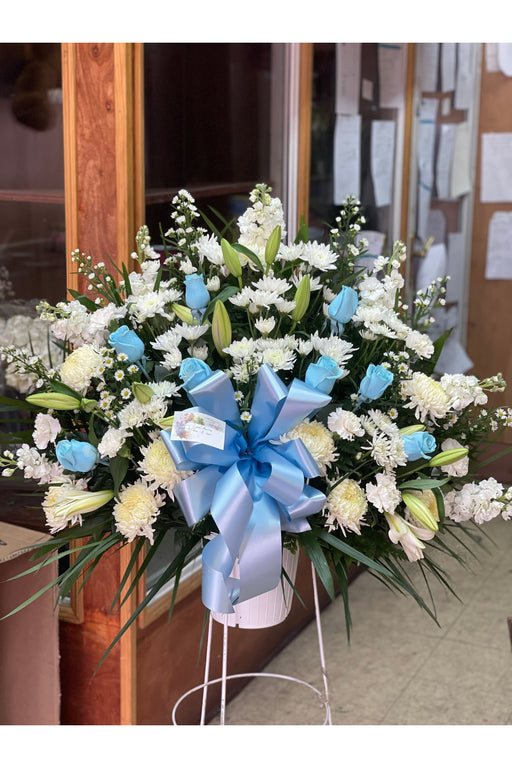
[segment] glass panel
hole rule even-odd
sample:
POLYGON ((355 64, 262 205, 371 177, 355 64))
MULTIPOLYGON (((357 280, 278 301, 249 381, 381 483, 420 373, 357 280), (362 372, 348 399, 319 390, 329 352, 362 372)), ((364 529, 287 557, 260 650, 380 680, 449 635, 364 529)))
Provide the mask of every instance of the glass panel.
POLYGON ((44 299, 53 304, 65 298, 66 288, 63 140, 60 44, 0 43, 0 316, 2 343, 26 344, 31 328, 34 344, 41 340, 46 350, 46 337, 31 321, 38 315, 35 308, 39 300, 44 299))
MULTIPOLYGON (((44 298, 52 304, 65 298, 66 292, 63 136, 60 44, 0 43, 0 345, 32 346, 35 352, 45 357, 48 353, 48 336, 46 324, 38 319, 37 303, 44 298)), ((0 371, 0 395, 18 398, 27 388, 29 384, 3 367, 0 371)), ((16 520, 20 523, 20 514, 29 514, 26 499, 21 498, 21 506, 12 500, 5 504, 2 516, 16 513, 16 520)), ((13 423, 8 423, 0 429, 11 432, 16 428, 13 423)))
POLYGON ((328 223, 333 223, 346 196, 351 193, 360 199, 365 220, 365 229, 374 234, 369 244, 381 241, 383 235, 384 249, 391 247, 394 240, 399 239, 396 223, 400 205, 400 190, 396 182, 396 171, 400 164, 401 136, 404 111, 405 45, 392 45, 373 43, 320 43, 314 45, 310 197, 309 221, 310 237, 326 243, 329 239, 328 223), (386 65, 393 67, 393 99, 383 85, 384 81, 388 86, 389 69, 384 75, 386 65), (347 181, 349 170, 353 170, 353 183, 347 181))
MULTIPOLYGON (((153 245, 158 246, 160 224, 165 231, 170 224, 170 200, 180 189, 185 188, 195 197, 198 208, 213 218, 210 205, 227 220, 238 217, 249 203, 248 196, 256 183, 263 182, 271 185, 276 196, 283 198, 282 172, 284 103, 281 96, 284 73, 284 44, 206 43, 184 44, 152 43, 144 46, 146 222, 150 229, 153 245)), ((173 536, 167 536, 148 572, 148 587, 154 584, 165 563, 169 563, 173 556, 173 536)))

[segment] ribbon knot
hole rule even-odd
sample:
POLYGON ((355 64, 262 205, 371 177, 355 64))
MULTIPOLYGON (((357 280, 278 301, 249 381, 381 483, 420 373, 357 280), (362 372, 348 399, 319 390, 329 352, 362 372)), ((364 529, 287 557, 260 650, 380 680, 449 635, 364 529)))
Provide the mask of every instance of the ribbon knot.
POLYGON ((295 378, 287 388, 271 367, 265 364, 259 369, 248 429, 244 430, 231 381, 223 371, 217 371, 187 393, 193 407, 184 412, 190 420, 211 417, 221 423, 224 437, 222 446, 194 439, 194 431, 191 439, 163 430, 161 435, 178 470, 195 470, 193 474, 175 486, 174 493, 189 526, 194 525, 210 511, 220 533, 203 548, 202 600, 206 607, 218 613, 232 613, 236 604, 273 589, 280 581, 282 566, 282 531, 297 533, 311 529, 306 517, 321 510, 325 502, 325 494, 307 484, 307 480, 319 475, 318 466, 301 439, 282 441, 282 437, 306 418, 330 402, 330 397, 295 378), (240 578, 235 580, 230 575, 237 556, 239 560, 240 578))

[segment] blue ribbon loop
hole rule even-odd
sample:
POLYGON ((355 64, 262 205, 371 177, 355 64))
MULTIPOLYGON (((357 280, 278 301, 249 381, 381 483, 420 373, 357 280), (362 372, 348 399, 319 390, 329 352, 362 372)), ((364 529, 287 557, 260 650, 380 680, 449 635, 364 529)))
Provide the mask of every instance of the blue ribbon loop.
POLYGON ((193 407, 188 411, 207 414, 223 421, 225 426, 224 447, 218 448, 198 442, 173 439, 170 432, 162 430, 162 438, 177 468, 181 470, 195 470, 193 474, 175 486, 174 494, 190 527, 210 511, 219 531, 203 548, 202 598, 205 606, 218 613, 234 613, 234 605, 273 589, 280 583, 282 565, 282 547, 281 532, 299 533, 311 529, 306 517, 320 511, 325 503, 325 494, 307 484, 308 479, 318 476, 318 466, 300 438, 281 443, 279 438, 331 401, 330 397, 295 378, 287 388, 271 367, 266 364, 259 369, 248 429, 244 432, 232 383, 224 372, 218 370, 187 393, 193 407), (239 580, 230 576, 237 556, 240 569, 239 580))

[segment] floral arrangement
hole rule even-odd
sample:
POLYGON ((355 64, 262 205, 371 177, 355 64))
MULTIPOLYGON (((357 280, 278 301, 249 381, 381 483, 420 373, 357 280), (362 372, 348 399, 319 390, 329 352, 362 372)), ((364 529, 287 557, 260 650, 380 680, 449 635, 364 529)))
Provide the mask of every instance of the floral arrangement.
POLYGON ((36 553, 59 559, 63 545, 82 539, 76 557, 58 579, 63 593, 109 549, 133 543, 130 570, 136 583, 169 530, 174 530, 178 552, 130 619, 171 579, 176 590, 183 569, 203 542, 203 602, 207 608, 229 614, 237 603, 275 587, 282 577, 282 548, 304 548, 331 597, 337 580, 349 620, 347 567, 359 562, 401 592, 406 591, 432 613, 416 591, 403 564, 412 560, 427 574, 444 579, 432 556, 438 549, 458 557, 449 542, 495 516, 512 517, 512 494, 493 478, 479 480, 474 468, 490 440, 512 423, 511 408, 487 409, 487 393, 505 389, 501 374, 480 382, 475 376, 434 373, 445 337, 433 341, 431 310, 444 301, 445 281, 440 279, 407 304, 403 297, 405 248, 400 242, 365 268, 364 220, 357 199, 348 197, 330 233, 330 243, 311 242, 303 222, 295 240, 288 243, 282 204, 263 183, 252 191, 249 207, 233 225, 219 219, 218 227, 197 210, 193 196, 182 190, 171 202, 171 223, 158 247, 152 246, 147 226, 137 232, 134 269, 109 269, 78 250, 72 256, 91 294, 72 293, 72 300, 38 307, 64 357, 53 367, 31 350, 8 345, 0 352, 11 373, 31 382, 21 406, 33 415, 30 431, 2 455, 3 476, 19 471, 42 487, 42 505, 52 540, 36 553), (229 576, 236 558, 240 560, 240 579, 229 576))

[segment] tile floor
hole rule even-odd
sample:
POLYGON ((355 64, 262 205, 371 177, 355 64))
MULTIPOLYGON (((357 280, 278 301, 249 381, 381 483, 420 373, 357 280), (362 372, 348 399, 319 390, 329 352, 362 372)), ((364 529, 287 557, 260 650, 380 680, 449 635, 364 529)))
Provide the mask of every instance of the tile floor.
MULTIPOLYGON (((351 642, 347 643, 342 602, 338 600, 322 611, 322 627, 333 725, 512 725, 512 649, 507 620, 512 614, 512 523, 498 518, 487 524, 484 531, 492 538, 484 550, 477 548, 478 560, 470 556, 467 568, 437 556, 438 563, 446 566, 459 601, 436 581, 433 590, 440 627, 408 597, 399 596, 367 573, 361 574, 350 587, 353 626, 351 642)), ((226 708, 226 725, 322 725, 326 711, 315 693, 305 686, 279 679, 255 678, 226 708)), ((316 625, 313 620, 263 671, 300 678, 318 689, 322 689, 316 625)))

